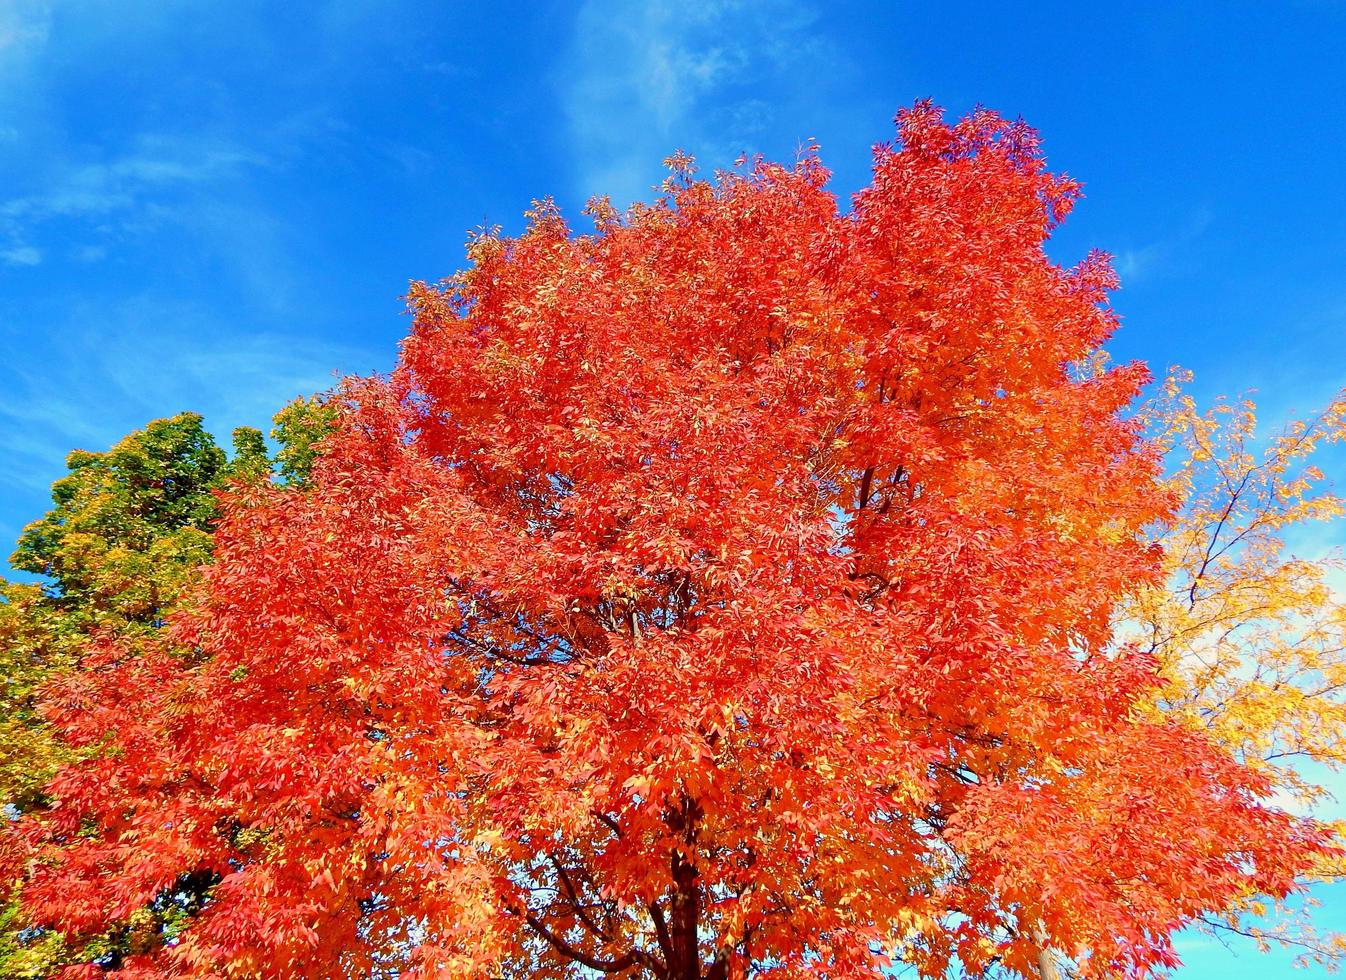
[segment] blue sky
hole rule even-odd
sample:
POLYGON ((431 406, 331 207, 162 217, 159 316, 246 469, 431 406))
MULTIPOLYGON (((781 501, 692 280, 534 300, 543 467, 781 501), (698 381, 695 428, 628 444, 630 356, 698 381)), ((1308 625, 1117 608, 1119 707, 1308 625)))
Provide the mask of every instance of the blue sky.
MULTIPOLYGON (((707 167, 729 164, 742 150, 790 159, 801 140, 817 138, 843 196, 865 182, 871 144, 891 137, 893 111, 927 95, 956 113, 981 103, 1039 127, 1053 166, 1085 180, 1086 198, 1052 244, 1053 254, 1071 262, 1093 246, 1113 252, 1125 286, 1115 299, 1126 325, 1111 346, 1116 357, 1194 369, 1200 394, 1255 392, 1270 420, 1313 409, 1346 382, 1346 6, 1331 2, 1076 4, 774 2, 681 4, 602 0, 464 5, 336 0, 326 3, 0 0, 0 540, 45 509, 46 491, 71 447, 99 449, 153 417, 194 408, 222 435, 240 423, 259 425, 293 395, 329 386, 335 373, 388 369, 406 325, 399 298, 411 278, 439 278, 459 267, 466 231, 486 223, 517 229, 529 200, 551 194, 573 215, 591 193, 608 192, 620 203, 647 196, 672 148, 690 149, 707 167)), ((1284 963, 1194 937, 1183 944, 1185 979, 1289 975, 1284 963)), ((1346 929, 1346 900, 1324 892, 1324 919, 1346 929)), ((1306 553, 1341 543, 1340 530, 1302 541, 1306 553)), ((1340 487, 1346 466, 1339 455, 1330 468, 1340 487)))

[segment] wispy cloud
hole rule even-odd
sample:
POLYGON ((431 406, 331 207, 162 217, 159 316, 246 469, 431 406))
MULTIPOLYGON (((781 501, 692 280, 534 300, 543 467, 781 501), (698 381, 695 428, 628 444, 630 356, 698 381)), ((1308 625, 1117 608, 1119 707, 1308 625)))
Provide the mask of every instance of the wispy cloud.
POLYGON ((0 233, 5 241, 3 254, 13 264, 33 265, 40 261, 43 253, 31 242, 42 235, 46 224, 62 219, 97 222, 85 230, 86 234, 106 233, 110 218, 119 229, 142 225, 156 214, 165 215, 161 205, 175 194, 239 176, 246 168, 264 165, 267 159, 255 151, 211 136, 198 137, 176 134, 143 134, 130 151, 101 161, 55 164, 27 192, 0 200, 0 233))
POLYGON ((1191 249, 1210 226, 1214 216, 1208 209, 1201 209, 1188 216, 1184 222, 1168 231, 1161 237, 1143 245, 1121 249, 1116 256, 1116 268, 1124 287, 1155 279, 1175 270, 1191 269, 1191 249))
POLYGON ((0 8, 0 66, 11 64, 30 50, 44 44, 49 36, 51 21, 51 4, 41 0, 7 0, 0 8))
MULTIPOLYGON (((241 59, 271 66, 275 57, 266 37, 250 28, 264 4, 211 5, 202 0, 165 4, 141 0, 83 3, 58 10, 44 0, 0 0, 0 269, 0 277, 24 284, 15 291, 0 289, 0 335, 17 354, 0 366, 0 450, 10 463, 0 469, 4 513, 39 514, 46 490, 71 448, 101 449, 146 421, 187 409, 200 411, 221 438, 239 424, 265 425, 276 409, 298 394, 330 386, 339 372, 364 371, 387 360, 386 353, 333 341, 328 319, 342 320, 312 288, 313 270, 304 264, 316 249, 307 228, 288 218, 268 192, 282 187, 314 152, 326 158, 337 123, 322 94, 307 103, 277 102, 270 114, 249 114, 226 84, 207 72, 209 94, 198 113, 176 111, 184 102, 137 89, 95 122, 69 110, 70 94, 100 83, 86 75, 90 65, 133 86, 157 77, 179 80, 181 28, 222 38, 241 59), (120 67, 143 60, 142 73, 118 76, 120 67)), ((13 539, 14 527, 0 527, 0 538, 13 539)), ((327 39, 336 61, 337 40, 327 39)))
POLYGON ((13 245, 8 247, 0 248, 0 262, 13 266, 32 266, 40 264, 42 260, 42 252, 33 246, 23 245, 13 245))
POLYGON ((563 106, 577 164, 578 191, 585 196, 608 192, 619 206, 646 197, 663 176, 660 164, 674 149, 689 149, 711 165, 726 166, 743 150, 754 150, 777 114, 788 111, 841 64, 810 29, 816 17, 809 7, 795 0, 750 3, 727 0, 690 5, 663 0, 634 4, 617 0, 587 0, 576 19, 574 38, 565 66, 563 106))
POLYGON ((40 373, 12 369, 0 394, 0 453, 10 462, 0 473, 0 483, 29 495, 40 493, 59 473, 62 459, 74 448, 102 449, 148 420, 186 410, 200 411, 217 437, 225 438, 238 425, 266 426, 273 413, 296 395, 332 387, 339 374, 364 370, 383 359, 376 352, 350 345, 276 331, 239 334, 223 313, 161 296, 142 295, 111 305, 72 307, 63 322, 47 325, 43 332, 48 341, 59 345, 64 358, 45 362, 40 373))

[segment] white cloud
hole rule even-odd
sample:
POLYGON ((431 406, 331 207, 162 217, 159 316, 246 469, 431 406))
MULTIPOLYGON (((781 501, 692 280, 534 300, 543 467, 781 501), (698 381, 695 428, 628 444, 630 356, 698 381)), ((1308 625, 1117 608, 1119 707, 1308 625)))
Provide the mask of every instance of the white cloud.
POLYGON ((264 156, 218 138, 159 134, 147 134, 138 139, 136 149, 105 161, 53 167, 33 192, 0 201, 0 219, 15 227, 59 216, 98 216, 135 207, 153 194, 184 185, 200 184, 239 174, 246 167, 266 164, 264 156))
POLYGON ((23 522, 44 512, 51 483, 65 473, 64 460, 74 448, 100 451, 151 420, 188 410, 202 413, 208 430, 226 446, 233 428, 246 424, 267 430, 272 415, 294 397, 332 387, 341 373, 366 372, 387 360, 387 354, 297 333, 239 331, 229 315, 160 296, 142 296, 111 305, 74 305, 60 322, 33 326, 38 337, 58 338, 62 357, 44 360, 38 370, 10 365, 0 392, 0 454, 7 462, 0 470, 0 494, 8 504, 0 513, 0 541, 13 542, 23 522))
POLYGON ((366 372, 384 359, 373 351, 309 336, 261 331, 240 332, 228 316, 186 301, 144 294, 110 305, 75 304, 61 322, 42 325, 42 335, 61 338, 62 359, 43 362, 40 374, 13 369, 0 397, 0 454, 11 462, 0 471, 0 483, 32 492, 43 488, 60 475, 63 459, 74 448, 100 450, 151 419, 186 410, 202 412, 211 431, 223 442, 239 424, 265 428, 274 412, 296 396, 330 388, 341 373, 366 372))
POLYGON ((244 177, 271 162, 263 154, 219 137, 153 133, 140 136, 127 151, 100 160, 71 163, 53 162, 20 194, 0 199, 0 265, 36 265, 50 252, 84 263, 97 262, 139 237, 172 225, 203 243, 203 252, 222 258, 252 296, 272 309, 291 294, 285 282, 290 264, 278 242, 285 234, 273 217, 250 202, 244 177))
POLYGON ((38 0, 0 0, 0 142, 5 151, 0 172, 0 264, 29 263, 47 256, 92 254, 89 249, 111 251, 127 236, 154 226, 171 216, 172 206, 193 195, 229 193, 225 185, 269 161, 254 149, 255 133, 235 137, 209 125, 109 128, 95 140, 68 125, 69 114, 62 111, 62 86, 77 66, 115 58, 119 62, 142 57, 141 47, 159 43, 156 33, 195 14, 183 3, 153 5, 142 0, 95 0, 67 5, 53 19, 54 4, 38 0))
POLYGON ((24 56, 30 51, 45 44, 49 36, 51 21, 51 4, 44 2, 28 2, 24 0, 6 0, 0 7, 0 66, 5 66, 24 56))
POLYGON ((40 264, 42 260, 42 252, 33 246, 23 245, 14 245, 0 250, 0 262, 13 266, 34 266, 40 264))
POLYGON ((690 150, 711 166, 728 166, 741 151, 753 150, 774 114, 788 112, 836 71, 840 61, 810 30, 815 16, 807 6, 794 0, 748 3, 727 1, 688 5, 661 0, 633 4, 616 0, 588 0, 580 10, 562 84, 562 103, 578 169, 578 191, 584 196, 607 192, 619 206, 647 197, 666 174, 660 163, 676 149, 690 150))
POLYGON ((1213 215, 1207 209, 1201 209, 1188 216, 1184 223, 1156 240, 1144 245, 1121 249, 1116 256, 1115 265, 1123 287, 1136 284, 1162 276, 1175 269, 1190 268, 1192 247, 1212 223, 1213 215))

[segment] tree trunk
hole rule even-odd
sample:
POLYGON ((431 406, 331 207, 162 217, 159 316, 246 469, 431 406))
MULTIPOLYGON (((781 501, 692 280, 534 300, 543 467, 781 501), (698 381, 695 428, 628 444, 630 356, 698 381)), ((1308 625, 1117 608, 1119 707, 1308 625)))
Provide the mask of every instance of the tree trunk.
POLYGON ((1062 980, 1062 974, 1055 955, 1048 944, 1048 938, 1043 928, 1039 925, 1034 932, 1034 939, 1038 946, 1038 969, 1041 980, 1062 980))
POLYGON ((694 866, 686 862, 680 852, 675 851, 672 858, 672 873, 674 888, 671 898, 670 931, 671 960, 669 964, 669 980, 701 980, 698 936, 700 897, 697 881, 699 874, 694 866))

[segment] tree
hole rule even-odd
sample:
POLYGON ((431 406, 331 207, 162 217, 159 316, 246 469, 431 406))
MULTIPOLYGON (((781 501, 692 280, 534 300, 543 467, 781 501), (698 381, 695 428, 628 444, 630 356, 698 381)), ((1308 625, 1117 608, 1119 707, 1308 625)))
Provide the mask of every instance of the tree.
MULTIPOLYGON (((67 459, 68 474, 52 486, 53 509, 25 529, 11 561, 14 568, 42 577, 37 583, 4 582, 0 588, 0 807, 12 816, 44 811, 52 801, 45 787, 59 766, 79 757, 43 720, 38 709, 39 689, 78 666, 93 638, 114 642, 131 652, 152 641, 211 558, 211 534, 218 511, 215 491, 233 479, 259 480, 271 467, 260 431, 244 427, 234 431, 232 460, 219 448, 197 414, 184 412, 128 434, 107 452, 74 451, 67 459)), ((71 947, 58 931, 29 929, 16 904, 0 910, 0 976, 44 976, 58 964, 74 959, 113 962, 135 944, 134 930, 162 931, 182 910, 199 904, 201 888, 194 888, 175 903, 164 903, 156 910, 142 910, 71 947)), ((282 456, 296 452, 295 426, 320 427, 321 402, 311 399, 288 406, 276 419, 282 456)), ((293 479, 302 479, 312 455, 312 433, 299 449, 307 455, 288 467, 293 479)))
MULTIPOLYGON (((1175 374, 1143 416, 1156 441, 1179 465, 1171 478, 1183 501, 1175 519, 1163 525, 1155 539, 1164 547, 1163 579, 1130 593, 1120 612, 1124 629, 1138 631, 1144 648, 1158 657, 1164 683, 1155 690, 1154 709, 1213 736, 1243 764, 1264 775, 1282 798, 1306 808, 1320 803, 1326 792, 1305 765, 1338 770, 1346 761, 1346 604, 1328 583, 1337 559, 1304 557, 1291 551, 1286 538, 1344 514, 1342 499, 1321 489, 1323 474, 1313 464, 1315 453, 1346 438, 1346 391, 1310 420, 1294 422, 1259 448, 1255 441, 1256 411, 1251 401, 1221 402, 1205 413, 1182 388, 1183 376, 1175 374)), ((1261 943, 1279 942, 1319 962, 1337 962, 1346 954, 1346 937, 1317 935, 1309 922, 1286 916, 1270 926, 1258 922, 1267 908, 1250 894, 1222 914, 1204 917, 1208 927, 1251 935, 1261 943)), ((1346 868, 1339 858, 1320 867, 1323 878, 1339 878, 1346 868)))
MULTIPOLYGON (((67 459, 69 474, 52 486, 53 510, 24 530, 11 561, 15 568, 45 577, 48 585, 4 583, 0 617, 0 666, 5 679, 0 709, 0 802, 14 814, 45 808, 44 786, 58 766, 73 757, 35 710, 39 686, 78 663, 81 646, 94 633, 116 636, 130 649, 153 633, 210 555, 209 528, 217 510, 211 491, 229 470, 226 455, 203 428, 201 416, 185 412, 128 435, 106 453, 75 451, 67 459)), ((6 934, 0 946, 0 963, 6 976, 41 975, 70 954, 58 932, 19 940, 21 918, 13 907, 6 912, 6 934)), ((111 947, 104 936, 87 944, 92 957, 111 947)))
POLYGON ((274 465, 276 475, 284 485, 294 487, 307 486, 313 466, 319 454, 322 441, 334 426, 337 409, 322 396, 310 396, 295 400, 275 415, 273 422, 272 436, 279 446, 274 465))
POLYGON ((998 967, 1030 976, 1058 949, 1098 976, 1171 964, 1170 932, 1251 892, 1281 898, 1331 849, 1329 829, 1271 805, 1272 781, 1198 728, 1147 711, 1160 680, 1157 658, 1114 634, 1113 618, 1126 592, 1163 575, 1162 555, 1144 536, 1178 501, 1160 479, 1159 453, 1121 413, 1147 379, 1142 366, 1078 373, 1114 328, 1105 257, 1062 270, 1042 247, 1079 192, 1075 182, 1046 171, 1033 131, 982 112, 951 126, 924 103, 900 115, 900 143, 877 150, 872 182, 841 215, 813 150, 789 168, 763 162, 702 182, 678 155, 664 198, 621 215, 594 201, 595 232, 574 236, 551 204, 537 205, 521 237, 474 237, 469 268, 440 287, 413 286, 414 325, 392 378, 347 382, 311 478, 301 489, 243 484, 226 496, 204 585, 152 644, 103 643, 50 696, 45 709, 69 744, 87 752, 48 784, 61 805, 21 825, 9 848, 28 862, 27 911, 78 936, 99 930, 199 875, 216 882, 176 940, 124 960, 132 975, 744 978, 870 977, 895 960, 935 978, 956 962, 973 976, 998 967))

